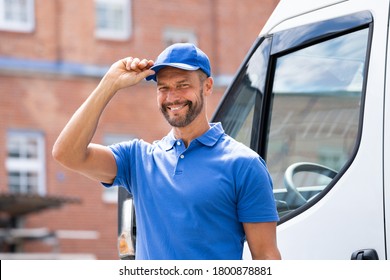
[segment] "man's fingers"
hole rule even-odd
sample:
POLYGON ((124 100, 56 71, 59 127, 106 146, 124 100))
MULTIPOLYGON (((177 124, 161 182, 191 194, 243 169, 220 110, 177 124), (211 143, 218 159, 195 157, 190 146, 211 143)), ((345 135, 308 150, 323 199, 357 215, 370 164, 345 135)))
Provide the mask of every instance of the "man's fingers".
POLYGON ((154 65, 154 61, 152 60, 146 59, 142 59, 135 57, 126 57, 121 60, 122 63, 126 71, 130 74, 132 73, 135 74, 134 78, 135 78, 134 82, 136 83, 141 80, 151 75, 155 74, 155 71, 151 70, 150 68, 154 65))
POLYGON ((124 58, 122 61, 125 66, 126 70, 129 70, 127 71, 131 70, 131 66, 130 66, 133 60, 133 57, 126 57, 128 58, 124 58))
POLYGON ((130 64, 130 69, 134 71, 138 71, 139 69, 138 64, 139 66, 140 60, 139 58, 134 58, 130 64))
POLYGON ((148 59, 146 68, 149 69, 154 65, 154 61, 153 60, 149 60, 148 59))
POLYGON ((147 77, 151 75, 154 75, 155 73, 156 72, 150 69, 148 69, 143 71, 139 73, 138 74, 138 75, 141 80, 146 78, 147 77))
POLYGON ((149 69, 154 65, 154 61, 153 60, 143 59, 139 64, 139 68, 142 69, 149 69))
POLYGON ((138 72, 143 71, 141 70, 149 69, 154 65, 154 61, 152 60, 135 58, 128 58, 126 65, 126 69, 128 70, 132 70, 138 72))

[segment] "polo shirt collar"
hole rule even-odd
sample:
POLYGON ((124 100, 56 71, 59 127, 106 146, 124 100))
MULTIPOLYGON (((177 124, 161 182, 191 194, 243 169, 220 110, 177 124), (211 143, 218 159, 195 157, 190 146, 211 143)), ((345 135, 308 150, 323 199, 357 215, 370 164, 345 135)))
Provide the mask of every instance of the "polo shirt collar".
POLYGON ((210 147, 216 144, 216 143, 224 133, 224 130, 220 122, 218 123, 210 123, 210 129, 205 133, 199 137, 194 140, 196 140, 206 146, 210 146, 210 147))
MULTIPOLYGON (((210 147, 216 144, 220 137, 224 134, 224 130, 221 123, 219 122, 217 123, 210 123, 210 129, 202 135, 199 137, 193 140, 193 141, 197 141, 206 146, 210 147)), ((160 144, 165 151, 171 150, 174 146, 176 144, 177 140, 174 136, 173 131, 171 130, 168 135, 161 140, 160 144)))

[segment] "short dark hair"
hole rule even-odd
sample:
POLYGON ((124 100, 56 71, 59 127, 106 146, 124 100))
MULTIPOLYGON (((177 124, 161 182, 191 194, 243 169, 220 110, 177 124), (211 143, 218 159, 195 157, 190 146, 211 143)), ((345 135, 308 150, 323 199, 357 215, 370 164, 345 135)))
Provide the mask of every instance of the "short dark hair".
POLYGON ((203 71, 199 69, 197 70, 196 70, 198 74, 201 84, 202 83, 208 78, 208 75, 203 71))

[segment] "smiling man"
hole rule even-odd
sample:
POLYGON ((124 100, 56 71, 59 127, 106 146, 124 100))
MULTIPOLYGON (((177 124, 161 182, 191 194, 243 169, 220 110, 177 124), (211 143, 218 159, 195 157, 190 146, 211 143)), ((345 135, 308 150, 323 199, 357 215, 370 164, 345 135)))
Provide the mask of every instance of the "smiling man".
POLYGON ((214 88, 209 59, 205 53, 192 44, 173 44, 160 54, 155 63, 151 60, 128 57, 114 63, 93 92, 75 113, 61 133, 53 148, 53 157, 63 165, 88 177, 101 182, 107 187, 115 185, 123 186, 133 195, 137 220, 136 259, 242 259, 244 240, 248 242, 253 259, 281 259, 276 240, 276 225, 278 218, 272 191, 272 182, 263 160, 253 151, 224 133, 221 123, 209 123, 206 113, 206 100, 214 88), (135 85, 145 78, 157 82, 157 102, 160 110, 172 128, 164 138, 151 144, 138 139, 116 144, 108 147, 91 143, 101 115, 109 102, 119 90, 135 85))

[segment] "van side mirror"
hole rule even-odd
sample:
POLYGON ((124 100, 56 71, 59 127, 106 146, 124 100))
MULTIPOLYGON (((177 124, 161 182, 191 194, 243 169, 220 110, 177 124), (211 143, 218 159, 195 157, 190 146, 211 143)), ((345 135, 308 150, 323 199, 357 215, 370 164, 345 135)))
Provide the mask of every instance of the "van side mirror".
POLYGON ((135 255, 136 231, 136 223, 134 205, 132 196, 128 193, 126 189, 120 187, 118 193, 118 222, 119 220, 118 229, 118 254, 121 259, 135 259, 135 255))

